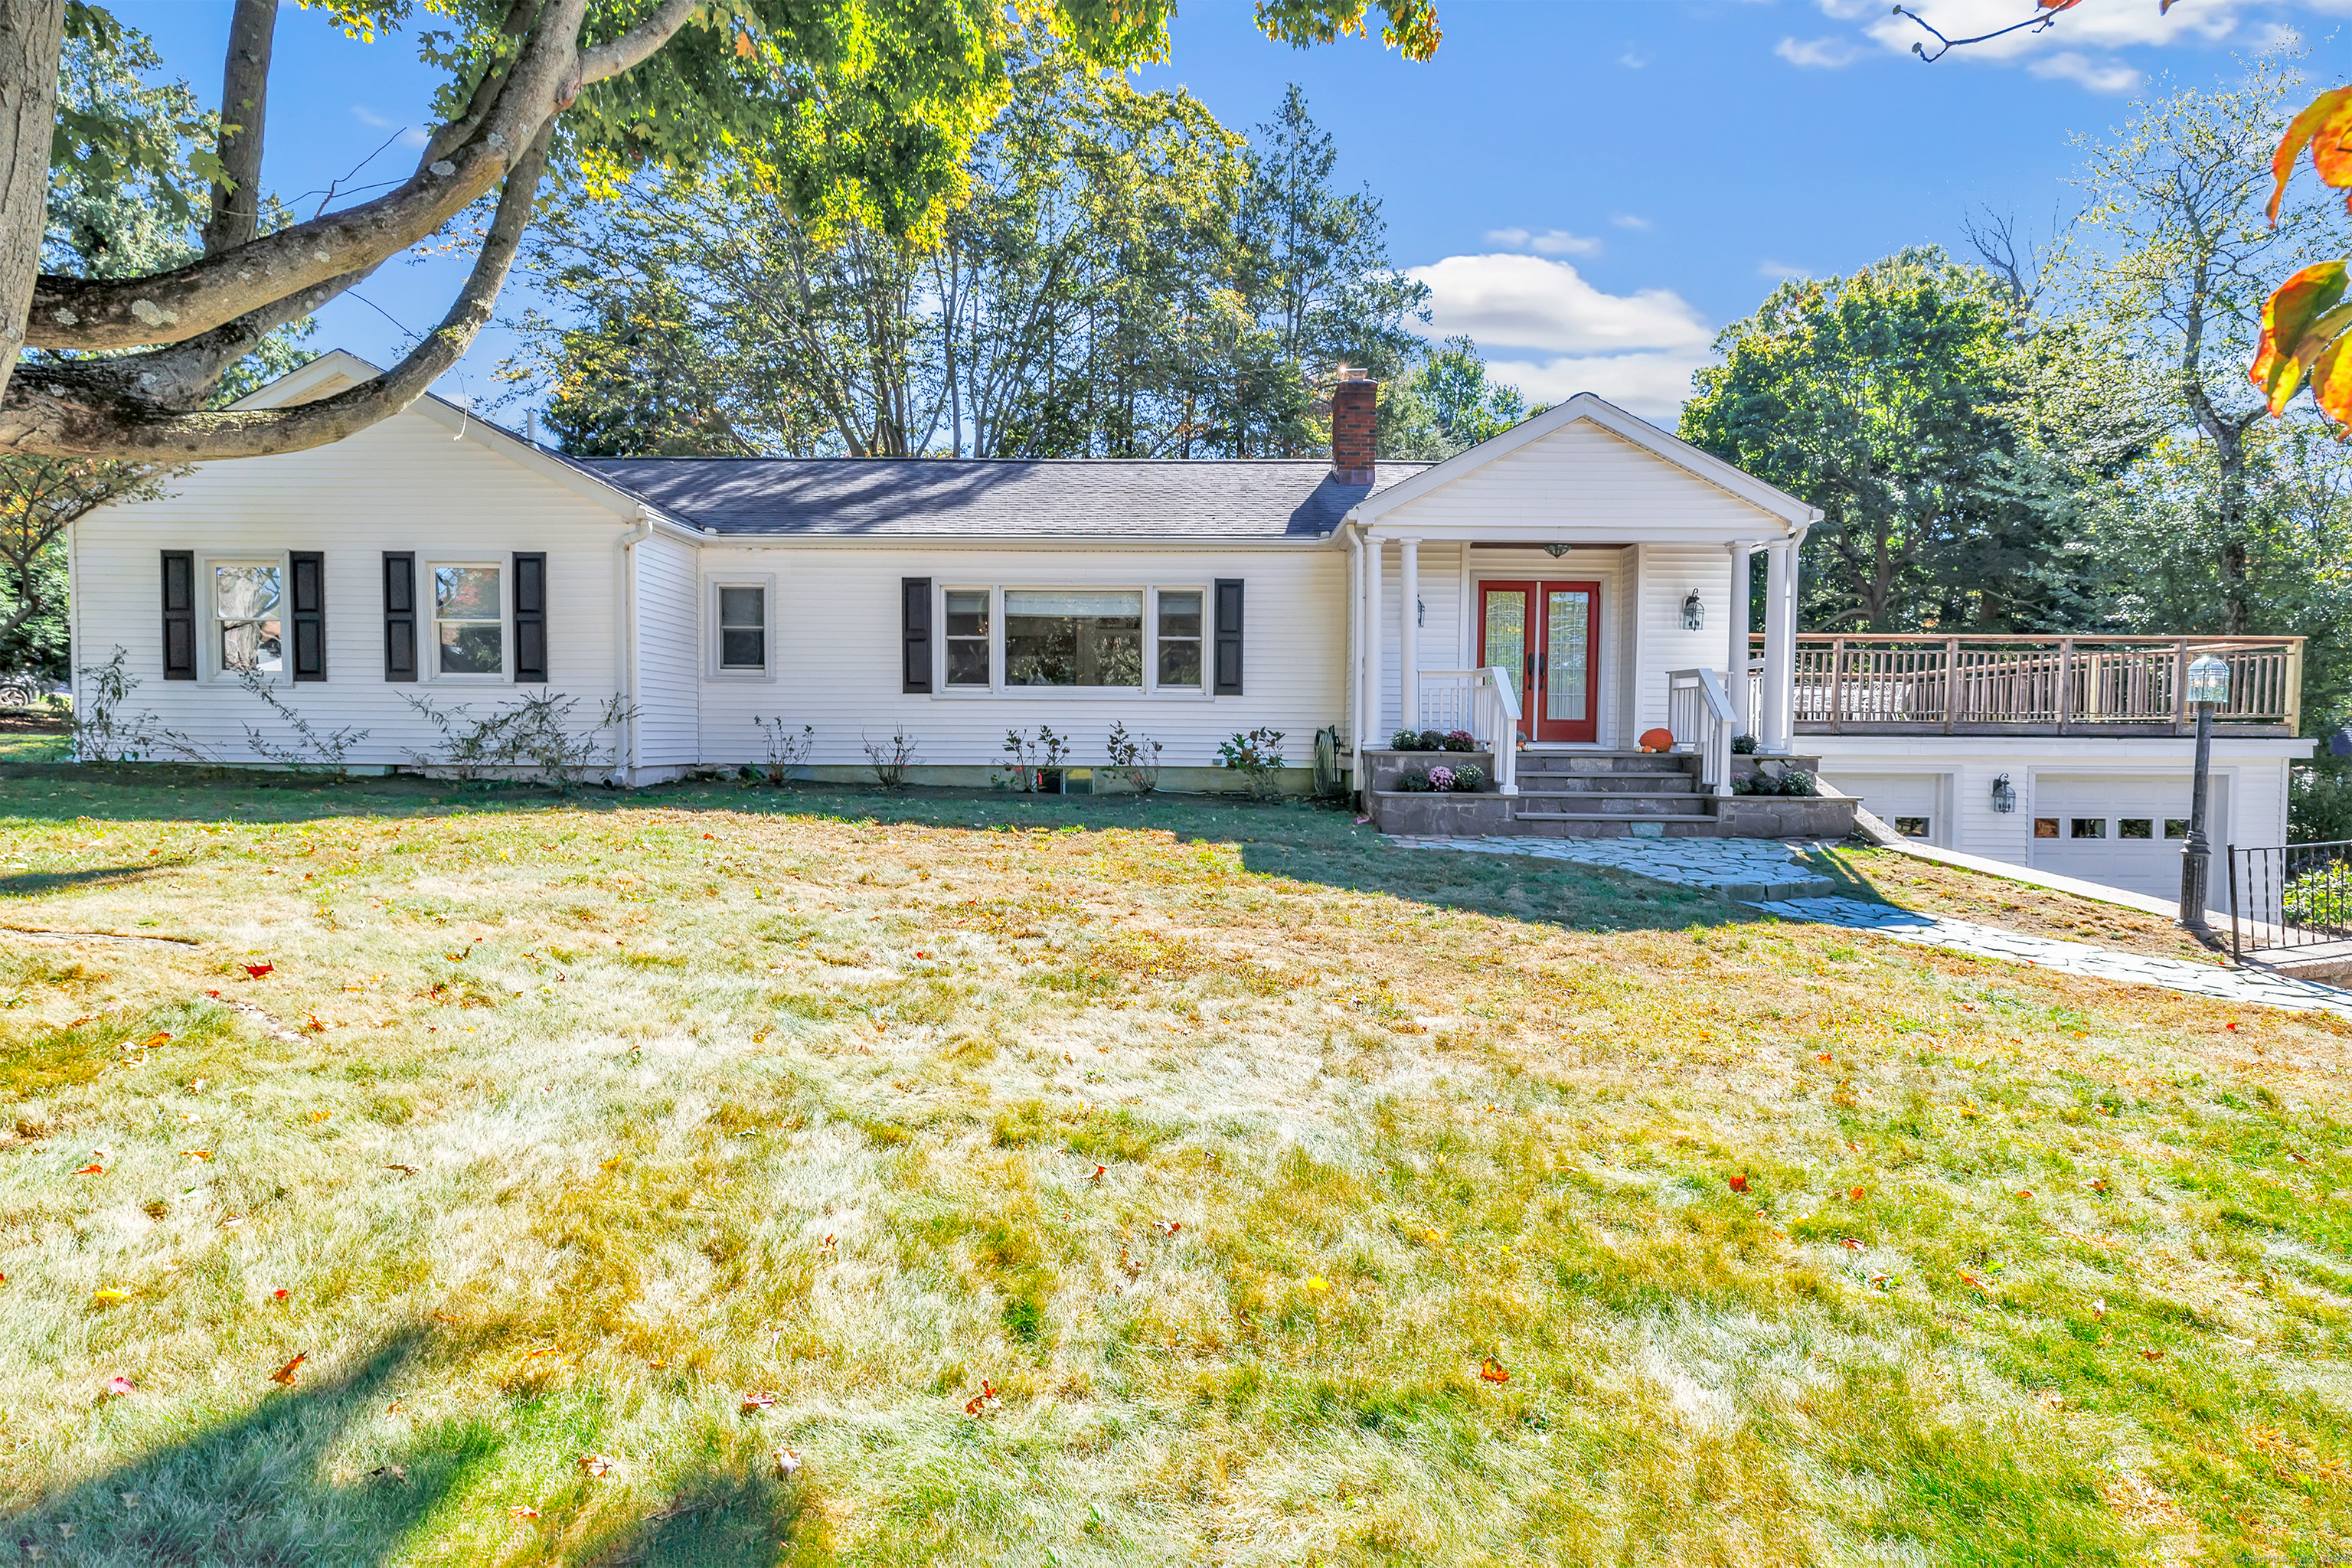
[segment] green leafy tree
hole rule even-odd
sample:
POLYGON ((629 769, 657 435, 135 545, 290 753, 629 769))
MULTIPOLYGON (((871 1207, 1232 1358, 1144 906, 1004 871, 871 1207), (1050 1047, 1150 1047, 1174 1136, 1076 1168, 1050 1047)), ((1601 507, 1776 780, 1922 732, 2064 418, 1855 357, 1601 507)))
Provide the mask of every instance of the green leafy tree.
POLYGON ((1250 322, 1227 335, 1224 386, 1210 411, 1219 447, 1240 456, 1307 457, 1328 448, 1328 431, 1312 418, 1318 386, 1342 363, 1369 370, 1384 381, 1401 373, 1422 346, 1411 325, 1429 320, 1428 289, 1391 266, 1380 202, 1368 189, 1347 193, 1336 186, 1337 144, 1310 117, 1303 89, 1292 83, 1273 119, 1256 128, 1236 228, 1242 254, 1234 285, 1250 322))
MULTIPOLYGON (((961 193, 965 159, 1006 98, 1005 56, 1030 17, 977 0, 426 0, 423 58, 446 74, 434 108, 439 121, 410 176, 379 196, 265 234, 257 203, 278 0, 236 0, 223 68, 225 119, 212 152, 214 188, 197 262, 125 278, 44 273, 38 179, 67 35, 96 39, 116 24, 89 0, 11 0, 0 37, 0 342, 49 351, 44 362, 0 353, 0 452, 134 460, 215 458, 289 450, 339 438, 408 405, 464 353, 490 316, 532 216, 541 174, 551 162, 595 180, 649 165, 686 174, 737 149, 753 148, 796 212, 868 225, 891 241, 936 232, 961 193), (310 314, 395 256, 437 234, 479 202, 489 207, 470 272, 443 320, 395 366, 351 388, 296 408, 225 414, 205 406, 226 370, 274 330, 310 314)), ((1163 54, 1171 0, 1049 0, 1035 16, 1088 63, 1124 68, 1163 54)), ((1270 36, 1301 44, 1366 31, 1367 0, 1269 0, 1258 20, 1270 36)), ((152 158, 138 137, 71 127, 47 152, 89 169, 152 158)), ((1439 37, 1428 0, 1381 0, 1385 39, 1410 58, 1427 58, 1439 37)), ((320 9, 352 36, 371 38, 412 19, 415 0, 331 0, 320 9)))
POLYGON ((1915 629, 1936 610, 2008 500, 1984 482, 1993 459, 2013 448, 2015 429, 2004 412, 2016 400, 2021 372, 2011 337, 2013 302, 1988 271, 1952 261, 1937 249, 1906 250, 1849 277, 1783 283, 1754 316, 1727 328, 1715 345, 1724 363, 1700 371, 1680 425, 1685 438, 1822 508, 1825 517, 1806 541, 1806 618, 1816 626, 1888 631, 1915 629))
POLYGON ((1402 459, 1443 460, 1509 429, 1536 412, 1516 387, 1490 381, 1485 363, 1470 338, 1450 337, 1383 391, 1379 409, 1378 431, 1381 457, 1402 459))

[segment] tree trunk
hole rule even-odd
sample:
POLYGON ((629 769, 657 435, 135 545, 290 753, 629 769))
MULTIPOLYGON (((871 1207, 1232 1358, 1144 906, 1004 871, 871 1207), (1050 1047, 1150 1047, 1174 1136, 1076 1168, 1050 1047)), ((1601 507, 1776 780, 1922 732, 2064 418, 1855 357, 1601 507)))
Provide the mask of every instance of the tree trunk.
POLYGON ((24 331, 40 265, 57 84, 62 53, 65 0, 0 0, 0 396, 4 394, 24 343, 24 331))
POLYGON ((211 214, 202 235, 205 254, 215 255, 251 240, 257 234, 266 95, 278 0, 238 0, 232 19, 225 64, 217 154, 228 183, 213 185, 211 214))

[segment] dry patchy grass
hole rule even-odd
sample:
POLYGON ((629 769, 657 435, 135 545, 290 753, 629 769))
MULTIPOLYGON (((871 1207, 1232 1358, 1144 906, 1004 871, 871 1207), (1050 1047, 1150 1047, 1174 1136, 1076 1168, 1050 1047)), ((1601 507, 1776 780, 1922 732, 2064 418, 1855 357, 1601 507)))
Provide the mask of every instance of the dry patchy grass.
POLYGON ((1973 1563, 2284 1560, 2345 1548, 2351 1531, 2345 1028, 1788 924, 1558 863, 1395 852, 1331 813, 1178 803, 908 800, 687 790, 564 804, 399 787, 238 791, 63 778, 0 783, 0 924, 196 942, 0 938, 0 1069, 16 1130, 0 1151, 0 1477, 10 1536, 71 1563, 1973 1563))

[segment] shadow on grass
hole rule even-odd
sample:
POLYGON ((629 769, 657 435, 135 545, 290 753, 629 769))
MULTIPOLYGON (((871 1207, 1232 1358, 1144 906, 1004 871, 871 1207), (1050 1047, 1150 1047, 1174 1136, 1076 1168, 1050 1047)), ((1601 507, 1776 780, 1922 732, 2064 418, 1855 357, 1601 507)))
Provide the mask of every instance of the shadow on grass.
POLYGON ((22 873, 0 877, 0 898, 39 896, 76 888, 116 885, 145 879, 162 870, 176 868, 184 862, 177 860, 168 861, 159 860, 57 872, 22 873))
MULTIPOLYGON (((428 1336, 415 1330, 395 1336, 341 1375, 268 1393, 248 1412, 189 1434, 0 1519, 0 1543, 14 1543, 16 1560, 70 1563, 79 1568, 245 1568, 257 1563, 362 1565, 407 1560, 431 1540, 436 1513, 487 1481, 507 1443, 507 1423, 478 1416, 417 1425, 400 1443, 355 1452, 350 1431, 407 1388, 428 1336)), ((750 1457, 706 1453, 705 1468, 676 1483, 667 1504, 643 1519, 587 1528, 587 1542, 559 1559, 587 1568, 666 1568, 773 1562, 793 1537, 801 1513, 798 1490, 761 1471, 750 1457)), ((576 1512, 597 1483, 578 1482, 562 1500, 544 1500, 545 1519, 529 1528, 550 1537, 582 1535, 576 1512)))
POLYGON ((339 1482, 327 1473, 350 1426, 391 1392, 423 1342, 421 1334, 397 1336, 341 1376, 272 1393, 242 1415, 183 1437, 0 1521, 0 1527, 27 1560, 40 1548, 47 1560, 100 1568, 149 1568, 152 1565, 277 1563, 373 1563, 388 1560, 467 1472, 494 1454, 499 1441, 481 1428, 458 1436, 438 1431, 376 1461, 405 1469, 405 1479, 364 1474, 339 1482))
POLYGON ((1235 795, 1030 796, 985 790, 912 787, 894 795, 859 785, 802 784, 781 789, 709 780, 627 792, 589 787, 567 797, 534 785, 465 784, 403 777, 350 780, 340 784, 156 765, 0 771, 0 816, 27 820, 184 821, 295 824, 344 818, 527 816, 553 809, 597 812, 633 808, 805 816, 881 826, 906 825, 981 831, 1159 830, 1182 842, 1234 846, 1249 871, 1446 908, 1596 932, 1742 923, 1767 918, 1701 893, 1572 862, 1518 856, 1402 848, 1355 821, 1351 811, 1300 801, 1265 805, 1235 795))

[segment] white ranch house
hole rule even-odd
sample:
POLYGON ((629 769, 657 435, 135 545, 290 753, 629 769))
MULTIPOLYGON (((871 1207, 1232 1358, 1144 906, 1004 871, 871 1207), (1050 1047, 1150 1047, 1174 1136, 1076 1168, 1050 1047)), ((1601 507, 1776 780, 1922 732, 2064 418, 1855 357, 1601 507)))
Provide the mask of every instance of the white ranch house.
MULTIPOLYGON (((1103 738, 1115 721, 1162 743, 1163 788, 1230 788, 1216 748, 1238 731, 1277 729, 1303 788, 1318 731, 1335 731, 1337 765, 1387 826, 1419 831, 1687 834, 1833 830, 1851 795, 1903 831, 1941 846, 2158 894, 2176 890, 2190 754, 2180 672, 2195 651, 2219 651, 2237 678, 2215 746, 2216 845, 2284 842, 2288 763, 2312 748, 2295 734, 2301 645, 2294 639, 1828 637, 1796 629, 1798 547, 1815 510, 1595 396, 1580 395, 1444 464, 1373 463, 1371 383, 1337 386, 1331 461, 990 461, 565 458, 432 398, 341 443, 296 454, 200 466, 163 499, 91 513, 69 538, 78 702, 89 700, 88 671, 121 649, 137 707, 218 760, 257 762, 247 727, 293 742, 238 675, 250 663, 316 730, 365 729, 351 764, 410 769, 433 757, 437 734, 409 700, 482 713, 527 691, 624 701, 635 716, 605 735, 612 782, 637 786, 764 758, 759 717, 814 727, 815 777, 867 777, 865 743, 902 730, 917 742, 917 781, 984 785, 1002 769, 1005 731, 1052 726, 1096 788, 1113 789, 1103 738), (1387 750, 1404 728, 1474 731, 1490 782, 1479 795, 1394 793, 1398 773, 1427 759, 1387 750), (1727 793, 1759 765, 1817 768, 1832 797, 1803 803, 1727 793), (1762 626, 1746 624, 1755 555, 1768 582, 1762 626), (1658 728, 1678 742, 1665 757, 1633 749, 1658 728)), ((257 406, 317 398, 372 372, 338 352, 257 394, 257 406)))

